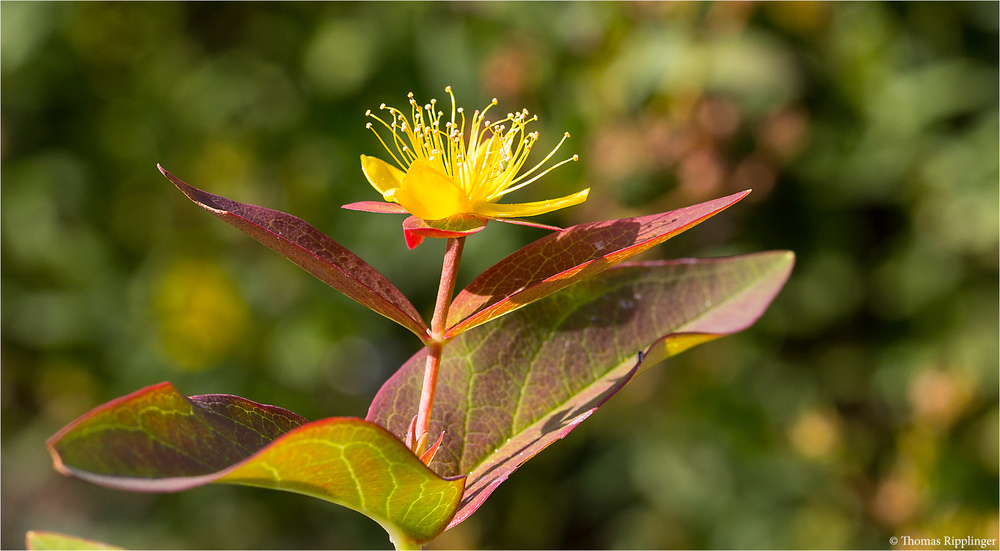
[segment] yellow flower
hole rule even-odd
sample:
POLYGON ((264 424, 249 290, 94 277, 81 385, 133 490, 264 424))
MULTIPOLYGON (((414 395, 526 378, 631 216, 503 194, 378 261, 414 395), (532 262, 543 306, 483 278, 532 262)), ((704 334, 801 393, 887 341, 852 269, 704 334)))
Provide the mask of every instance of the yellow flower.
POLYGON ((498 103, 495 98, 482 112, 474 112, 466 138, 466 117, 462 108, 456 108, 451 88, 447 87, 452 103, 450 120, 443 120, 444 112, 435 110, 436 99, 421 107, 409 93, 410 117, 393 107, 380 106, 390 114, 389 123, 370 111, 366 113, 391 132, 391 145, 368 123, 397 166, 375 157, 361 155, 362 168, 367 179, 386 201, 397 204, 377 207, 368 202, 352 204, 346 207, 379 212, 407 212, 419 219, 430 222, 461 218, 492 219, 549 228, 543 225, 511 220, 516 218, 538 215, 585 202, 590 188, 558 199, 517 204, 497 203, 503 196, 526 186, 558 166, 579 158, 575 155, 539 172, 570 134, 565 134, 562 140, 541 162, 519 175, 538 136, 537 132, 528 133, 525 129, 527 123, 537 120, 525 110, 492 122, 485 119, 487 111, 498 103))

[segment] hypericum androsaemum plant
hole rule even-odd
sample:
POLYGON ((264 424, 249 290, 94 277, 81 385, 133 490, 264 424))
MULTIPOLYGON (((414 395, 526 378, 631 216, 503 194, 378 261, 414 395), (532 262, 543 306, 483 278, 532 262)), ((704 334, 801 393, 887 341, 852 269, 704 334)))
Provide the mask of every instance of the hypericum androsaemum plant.
MULTIPOLYGON (((543 170, 555 150, 529 169, 522 171, 537 135, 525 129, 535 118, 522 111, 491 122, 485 118, 497 101, 468 119, 452 98, 450 118, 434 102, 421 106, 410 96, 409 114, 383 105, 384 117, 368 113, 391 161, 362 155, 363 174, 384 199, 344 205, 347 209, 411 215, 403 221, 405 240, 411 250, 427 237, 448 240, 437 298, 429 326, 406 297, 378 271, 329 237, 292 215, 215 196, 185 183, 160 167, 161 172, 195 203, 276 251, 334 288, 413 332, 424 346, 379 389, 365 418, 329 418, 311 422, 289 411, 229 395, 184 396, 168 382, 156 384, 93 409, 56 433, 47 443, 57 471, 111 488, 148 492, 174 492, 212 483, 232 483, 286 490, 325 499, 359 511, 383 525, 397 549, 417 548, 468 518, 513 471, 552 442, 565 436, 641 371, 692 346, 747 328, 760 316, 786 281, 794 261, 793 252, 776 251, 725 258, 640 262, 623 262, 733 205, 750 191, 665 213, 556 228, 519 219, 585 202, 589 189, 551 201, 509 204, 500 201, 576 155, 543 170), (490 220, 523 224, 555 231, 504 258, 454 295, 457 272, 465 238, 482 230, 490 220)), ((28 547, 65 548, 96 543, 45 532, 30 532, 28 547)))

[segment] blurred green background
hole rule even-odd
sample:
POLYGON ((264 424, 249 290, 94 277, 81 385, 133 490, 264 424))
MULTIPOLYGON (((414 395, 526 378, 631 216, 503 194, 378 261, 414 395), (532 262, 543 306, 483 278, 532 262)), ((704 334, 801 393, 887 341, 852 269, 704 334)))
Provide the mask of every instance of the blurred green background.
MULTIPOLYGON (((772 249, 794 249, 799 261, 787 287, 755 328, 697 348, 648 372, 574 432, 517 471, 471 519, 433 543, 436 548, 888 548, 890 536, 998 538, 998 23, 998 3, 21 3, 0 4, 2 118, 2 547, 21 547, 26 529, 62 531, 134 548, 388 548, 381 528, 357 513, 306 497, 241 487, 207 487, 176 495, 131 495, 58 476, 44 448, 45 438, 95 405, 166 379, 188 394, 229 393, 288 408, 311 418, 363 414, 379 385, 419 346, 411 334, 333 291, 282 258, 190 203, 155 170, 158 162, 189 183, 228 197, 293 213, 318 227, 383 271, 425 313, 431 308, 443 245, 430 241, 411 253, 404 245, 398 217, 343 211, 340 204, 379 198, 362 177, 358 155, 385 153, 366 127, 365 109, 438 97, 449 84, 466 110, 480 108, 496 96, 504 113, 525 107, 539 115, 540 152, 572 132, 559 155, 582 157, 517 194, 518 203, 593 188, 588 203, 541 219, 564 224, 661 212, 753 187, 748 200, 651 252, 646 258, 725 255, 772 249)), ((544 232, 493 223, 466 246, 461 283, 544 232)))

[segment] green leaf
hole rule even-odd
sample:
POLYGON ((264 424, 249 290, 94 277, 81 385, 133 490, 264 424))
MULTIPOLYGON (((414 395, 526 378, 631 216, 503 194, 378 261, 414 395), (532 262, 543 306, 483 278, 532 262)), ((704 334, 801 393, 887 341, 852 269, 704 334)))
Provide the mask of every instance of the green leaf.
POLYGON ((375 424, 356 418, 330 418, 310 423, 289 411, 228 395, 183 396, 169 383, 160 383, 99 407, 69 424, 47 442, 56 468, 65 474, 108 487, 135 491, 174 492, 212 483, 231 483, 285 490, 310 495, 357 510, 380 523, 399 547, 430 540, 443 530, 456 510, 464 487, 464 478, 443 479, 432 472, 399 440, 375 424))
MULTIPOLYGON (((476 510, 486 497, 525 461, 557 439, 562 438, 628 382, 639 370, 699 343, 747 328, 762 314, 787 279, 794 261, 793 253, 778 251, 730 258, 622 264, 525 307, 490 324, 464 333, 444 348, 430 430, 432 439, 444 431, 444 440, 430 467, 443 476, 469 475, 461 507, 449 526, 458 524, 476 510)), ((371 405, 367 419, 384 426, 396 436, 404 435, 419 400, 426 349, 413 357, 382 387, 371 405)))
POLYGON ((63 534, 55 532, 41 531, 27 531, 25 541, 27 550, 118 550, 123 548, 88 539, 63 534))
POLYGON ((193 202, 287 258, 324 282, 361 304, 409 329, 426 343, 429 332, 424 321, 408 299, 377 270, 343 246, 299 218, 279 211, 242 203, 203 191, 183 182, 158 165, 161 172, 193 202))
POLYGON ((448 314, 448 330, 444 338, 452 338, 465 331, 547 296, 576 282, 599 273, 644 251, 694 226, 727 208, 747 195, 749 190, 736 194, 669 212, 633 218, 581 224, 544 237, 510 255, 487 270, 456 295, 448 314))

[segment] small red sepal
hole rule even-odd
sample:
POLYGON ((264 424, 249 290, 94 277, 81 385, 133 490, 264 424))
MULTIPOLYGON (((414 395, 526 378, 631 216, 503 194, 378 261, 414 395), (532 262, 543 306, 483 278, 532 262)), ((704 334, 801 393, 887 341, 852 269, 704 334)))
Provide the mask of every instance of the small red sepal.
POLYGON ((429 221, 423 220, 414 216, 410 216, 403 222, 404 236, 408 247, 412 249, 419 245, 425 238, 454 238, 467 236, 478 232, 485 228, 487 220, 473 215, 457 215, 445 219, 429 221))
POLYGON ((416 439, 415 435, 416 427, 416 422, 418 416, 414 415, 411 420, 407 433, 406 437, 405 442, 406 447, 413 450, 416 439))
POLYGON ((429 466, 442 442, 444 435, 443 431, 439 436, 435 443, 431 446, 421 455, 420 459, 424 464, 429 466))
POLYGON ((350 210, 376 213, 399 214, 404 214, 408 212, 401 206, 395 203, 380 201, 362 201, 344 205, 340 208, 350 210))

